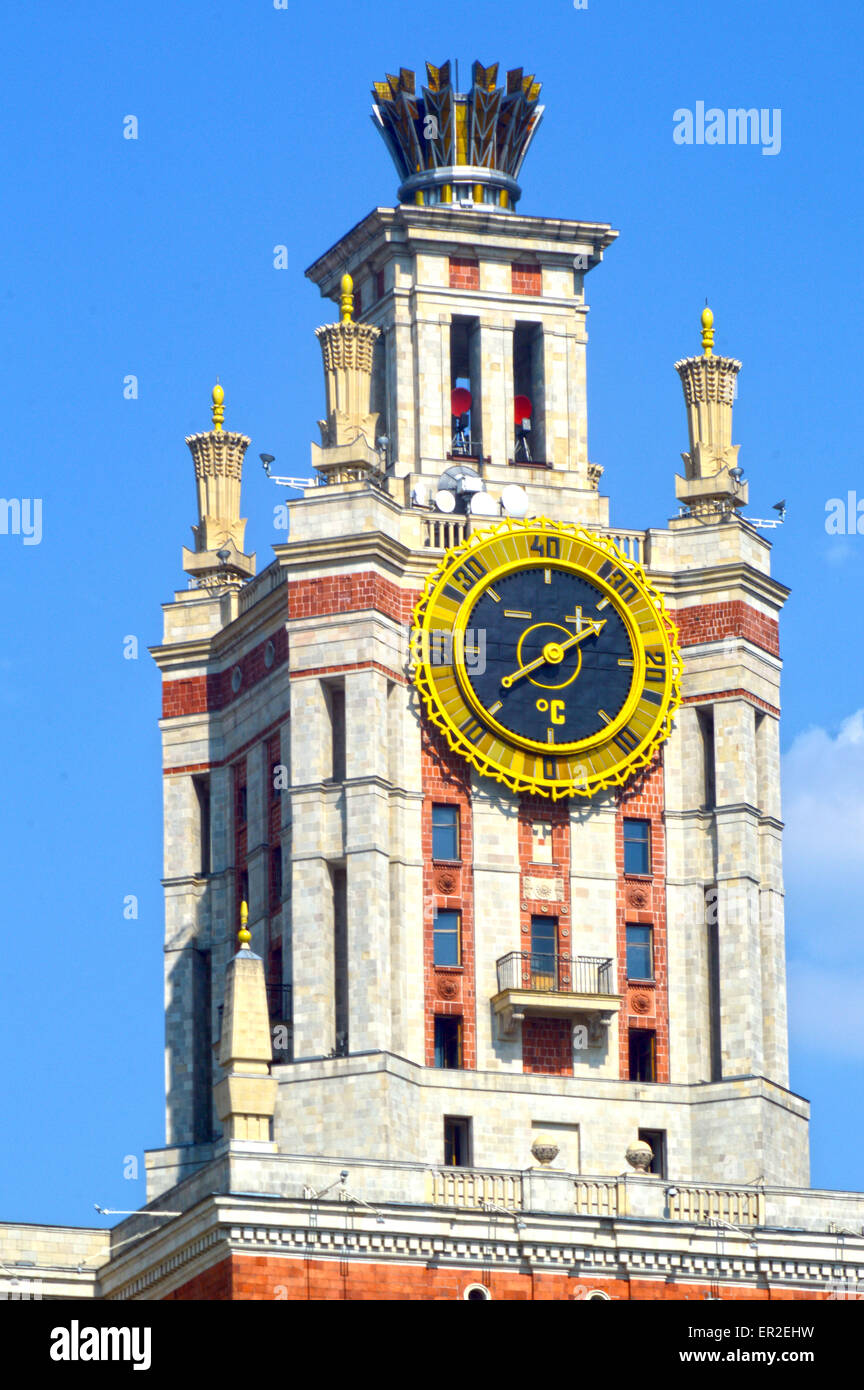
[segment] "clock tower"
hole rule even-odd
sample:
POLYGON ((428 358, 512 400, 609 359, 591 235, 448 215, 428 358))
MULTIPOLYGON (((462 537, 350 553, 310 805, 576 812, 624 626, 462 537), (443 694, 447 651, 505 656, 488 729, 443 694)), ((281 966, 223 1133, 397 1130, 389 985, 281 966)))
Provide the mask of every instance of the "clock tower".
POLYGON ((625 531, 613 525, 601 467, 589 459, 586 396, 586 284, 618 234, 605 223, 521 214, 518 175, 543 112, 534 76, 475 64, 468 92, 455 90, 448 65, 428 67, 425 86, 407 69, 375 85, 373 114, 400 176, 397 205, 376 207, 306 271, 334 319, 317 330, 324 366, 324 410, 307 485, 275 494, 291 521, 261 572, 244 552, 239 486, 248 437, 225 431, 220 387, 211 432, 189 438, 199 488, 195 551, 183 551, 191 585, 165 606, 165 637, 154 653, 163 675, 168 1147, 149 1157, 153 1196, 227 1152, 260 1162, 279 1191, 280 1160, 317 1192, 332 1165, 363 1169, 365 1200, 514 1209, 528 1200, 549 1204, 557 1171, 586 1212, 611 1212, 622 1176, 669 1179, 672 1206, 700 1184, 728 1185, 758 1206, 763 1185, 808 1183, 808 1104, 788 1090, 779 771, 779 614, 788 592, 770 573, 770 544, 741 513, 747 495, 731 434, 736 360, 714 354, 711 311, 702 315, 702 352, 675 364, 684 387, 689 443, 665 527, 625 531), (222 988, 243 904, 249 904, 242 970, 265 975, 276 1086, 243 1143, 212 1099, 224 1073, 222 988))

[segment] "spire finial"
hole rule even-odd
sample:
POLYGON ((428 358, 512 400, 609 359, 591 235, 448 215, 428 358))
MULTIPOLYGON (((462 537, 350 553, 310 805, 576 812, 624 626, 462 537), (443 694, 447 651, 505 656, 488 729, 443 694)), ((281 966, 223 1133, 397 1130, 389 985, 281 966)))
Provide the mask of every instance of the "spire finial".
POLYGON ((701 315, 703 356, 708 357, 713 356, 714 329, 713 331, 714 315, 708 306, 707 301, 701 315))
POLYGON ((354 302, 354 283, 351 275, 346 272, 343 276, 341 282, 341 319, 342 323, 353 322, 354 302))
POLYGON ((217 376, 217 381, 212 390, 212 414, 213 430, 218 432, 223 430, 224 411, 224 390, 221 386, 217 376))
POLYGON ((240 920, 241 926, 238 935, 238 939, 241 950, 249 950, 252 938, 247 926, 248 920, 248 904, 242 900, 240 907, 240 920))

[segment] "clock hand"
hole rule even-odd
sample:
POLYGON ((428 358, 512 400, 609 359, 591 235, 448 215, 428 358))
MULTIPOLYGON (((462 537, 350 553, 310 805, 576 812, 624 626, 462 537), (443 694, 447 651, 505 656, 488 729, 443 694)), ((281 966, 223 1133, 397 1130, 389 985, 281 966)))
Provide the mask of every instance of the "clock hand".
POLYGON ((585 639, 588 635, 597 635, 608 620, 587 620, 581 631, 562 643, 547 643, 540 657, 510 675, 503 678, 501 684, 507 690, 520 678, 536 669, 541 665, 547 662, 558 664, 565 652, 585 639), (548 655, 550 647, 554 650, 554 655, 548 655))

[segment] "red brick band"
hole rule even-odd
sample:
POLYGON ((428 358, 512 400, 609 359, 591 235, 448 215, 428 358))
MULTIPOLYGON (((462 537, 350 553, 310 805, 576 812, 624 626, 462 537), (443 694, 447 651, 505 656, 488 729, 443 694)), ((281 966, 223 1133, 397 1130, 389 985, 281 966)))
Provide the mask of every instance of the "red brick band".
POLYGON ((162 692, 162 718, 170 718, 193 714, 218 711, 276 671, 288 659, 288 636, 283 624, 270 635, 223 671, 182 679, 163 679, 162 692), (236 692, 232 689, 232 675, 238 666, 241 673, 241 681, 236 692), (272 642, 274 649, 274 659, 268 668, 265 658, 267 647, 272 642))
POLYGON ((601 1279, 569 1273, 512 1268, 496 1270, 487 1265, 437 1268, 422 1264, 374 1263, 352 1259, 319 1259, 231 1255, 164 1296, 163 1301, 460 1301, 471 1285, 484 1285, 496 1301, 566 1301, 584 1299, 590 1291, 601 1290, 617 1301, 675 1301, 719 1296, 736 1301, 810 1301, 831 1299, 831 1291, 763 1285, 728 1284, 717 1281, 698 1283, 633 1277, 601 1279))
POLYGON ((686 607, 672 611, 670 615, 678 631, 680 644, 686 646, 718 641, 731 636, 740 637, 779 657, 779 624, 743 601, 734 600, 686 607))
POLYGON ((451 288, 467 290, 479 290, 479 263, 474 259, 458 257, 450 257, 449 264, 449 284, 451 288))
POLYGON ((772 705, 742 688, 737 688, 729 690, 682 697, 682 704, 700 704, 721 702, 725 700, 743 698, 765 711, 779 718, 781 713, 780 709, 772 705))

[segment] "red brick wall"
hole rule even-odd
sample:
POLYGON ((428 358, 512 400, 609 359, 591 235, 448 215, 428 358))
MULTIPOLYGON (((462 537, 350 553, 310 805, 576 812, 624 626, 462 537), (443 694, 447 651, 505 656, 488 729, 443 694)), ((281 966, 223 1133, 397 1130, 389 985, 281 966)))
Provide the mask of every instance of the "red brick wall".
POLYGON ((424 798, 422 812, 422 831, 424 918, 425 1046, 427 1066, 434 1066, 434 1021, 436 1015, 462 1017, 463 1068, 472 1069, 476 1066, 473 861, 473 836, 469 771, 466 764, 448 748, 444 737, 424 723, 421 738, 422 779, 424 798), (435 865, 432 856, 432 804, 458 805, 460 816, 460 865, 435 865), (461 911, 462 965, 458 969, 434 967, 433 958, 433 927, 435 907, 461 911))
POLYGON ((541 268, 537 265, 521 263, 514 263, 511 268, 511 288, 513 294, 528 295, 538 297, 542 295, 542 277, 541 268))
MULTIPOLYGON (((281 765, 281 740, 278 733, 267 740, 267 765, 268 840, 271 862, 268 866, 269 876, 269 908, 271 914, 278 913, 281 907, 280 885, 275 863, 275 852, 281 848, 281 794, 274 785, 275 781, 274 768, 281 765)), ((281 871, 284 879, 284 864, 281 871)))
POLYGON ((358 571, 351 574, 327 576, 317 579, 296 580, 288 584, 288 613, 290 618, 313 617, 369 609, 373 609, 401 622, 410 621, 417 596, 414 591, 402 589, 373 571, 358 571))
POLYGON ((170 1293, 166 1294, 162 1301, 233 1301, 232 1280, 232 1268, 235 1262, 229 1257, 219 1262, 170 1293))
POLYGON ((686 696, 682 697, 682 704, 703 704, 716 702, 734 698, 744 698, 757 707, 779 718, 781 713, 780 709, 747 691, 741 688, 729 689, 729 690, 686 696))
POLYGON ((592 1290, 603 1290, 615 1301, 702 1301, 708 1294, 725 1301, 821 1301, 829 1297, 828 1291, 811 1292, 774 1286, 770 1288, 709 1283, 670 1283, 657 1279, 600 1279, 562 1273, 491 1270, 487 1267, 429 1268, 424 1265, 377 1264, 350 1260, 318 1260, 252 1256, 231 1256, 165 1296, 164 1301, 459 1301, 467 1287, 480 1283, 491 1291, 493 1301, 554 1301, 581 1300, 592 1290))
POLYGON ((247 871, 248 804, 247 808, 247 822, 241 821, 241 793, 247 789, 247 769, 245 756, 233 766, 232 774, 233 780, 234 840, 235 891, 236 903, 235 919, 238 930, 240 904, 243 899, 242 875, 247 871))
POLYGON ((526 1017, 522 1025, 522 1056, 524 1073, 551 1075, 573 1075, 572 1052, 572 1026, 568 1019, 533 1017, 526 1017))
POLYGON ((284 625, 280 625, 274 632, 224 671, 180 680, 163 680, 162 718, 168 718, 196 713, 219 710, 279 668, 288 659, 288 639, 284 625), (232 688, 231 681, 234 668, 239 665, 242 673, 242 682, 236 695, 232 688), (274 642, 275 660, 269 669, 265 663, 265 651, 269 641, 274 642))
POLYGON ((467 258, 451 257, 449 261, 449 284, 451 288, 470 290, 479 290, 479 263, 475 260, 467 258))
MULTIPOLYGON (((544 799, 523 794, 520 798, 518 821, 518 842, 520 866, 520 944, 515 949, 525 952, 531 951, 531 917, 535 914, 558 917, 557 955, 566 958, 571 956, 571 930, 579 930, 570 926, 570 828, 569 809, 567 804, 552 806, 544 799), (562 879, 563 898, 556 902, 528 897, 525 889, 525 876, 546 880, 562 879), (534 864, 532 825, 536 820, 548 824, 552 837, 552 864, 534 864)), ((560 1027, 545 1030, 536 1026, 540 1022, 560 1025, 562 1020, 526 1020, 522 1027, 522 1047, 523 1071, 563 1075, 573 1075, 572 1032, 569 1022, 564 1020, 567 1032, 566 1048, 562 1041, 563 1034, 560 1027), (538 1064, 538 1047, 542 1055, 542 1065, 538 1064)), ((564 978, 561 983, 566 987, 570 981, 564 978)), ((562 976, 565 967, 561 961, 562 976)))
MULTIPOLYGON (((178 680, 163 680, 162 717, 167 718, 222 709, 280 667, 288 659, 288 636, 283 624, 270 635, 224 671, 178 680), (267 643, 272 640, 276 649, 273 666, 267 669, 264 659, 267 643), (236 665, 240 666, 243 680, 236 694, 232 688, 232 675, 236 665)), ((404 590, 371 571, 360 571, 349 575, 328 576, 311 580, 298 580, 288 584, 288 617, 313 617, 374 608, 401 623, 409 623, 419 594, 412 590, 404 590)))
POLYGON ((621 1079, 629 1079, 629 1032, 630 1028, 654 1030, 656 1037, 656 1078, 658 1082, 669 1082, 669 1043, 665 881, 666 859, 664 815, 664 779, 662 752, 656 762, 638 779, 634 789, 620 793, 616 822, 618 991, 624 998, 619 1016, 619 1066, 621 1079), (654 985, 628 987, 626 962, 626 923, 645 923, 653 925, 654 985), (650 821, 651 875, 646 877, 624 874, 623 822, 625 818, 644 819, 650 821))
POLYGON ((779 625, 777 620, 767 617, 743 601, 736 600, 681 608, 670 614, 679 634, 680 645, 685 646, 721 640, 729 636, 740 636, 774 655, 779 655, 779 625))

